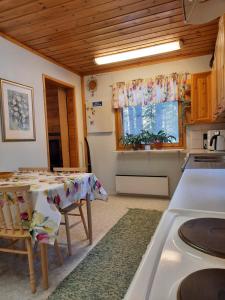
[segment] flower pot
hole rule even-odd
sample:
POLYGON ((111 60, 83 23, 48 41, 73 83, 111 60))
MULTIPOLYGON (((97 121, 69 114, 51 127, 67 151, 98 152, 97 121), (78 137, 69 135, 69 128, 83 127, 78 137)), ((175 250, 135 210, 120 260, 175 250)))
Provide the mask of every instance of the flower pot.
POLYGON ((154 146, 155 149, 162 149, 163 147, 163 143, 155 143, 154 146))
POLYGON ((144 144, 144 149, 147 150, 151 150, 151 145, 150 144, 146 144, 145 146, 144 144))
POLYGON ((136 150, 134 151, 139 150, 139 147, 141 147, 137 144, 133 144, 132 146, 133 150, 136 150))

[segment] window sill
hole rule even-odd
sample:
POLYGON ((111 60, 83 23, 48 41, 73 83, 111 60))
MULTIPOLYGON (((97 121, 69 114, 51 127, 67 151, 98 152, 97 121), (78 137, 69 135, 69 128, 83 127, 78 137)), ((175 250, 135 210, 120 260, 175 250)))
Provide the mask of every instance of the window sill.
POLYGON ((180 149, 160 149, 144 150, 120 150, 112 151, 118 154, 134 154, 134 153, 138 154, 149 153, 164 154, 168 154, 173 153, 171 154, 182 153, 186 153, 186 150, 182 148, 180 149))

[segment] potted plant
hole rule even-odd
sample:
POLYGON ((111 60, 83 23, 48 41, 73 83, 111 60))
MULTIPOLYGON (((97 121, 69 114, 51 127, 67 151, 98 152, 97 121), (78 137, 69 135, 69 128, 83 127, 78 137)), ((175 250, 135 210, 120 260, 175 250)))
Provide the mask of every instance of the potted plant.
POLYGON ((151 149, 151 145, 154 144, 154 147, 158 149, 162 148, 163 144, 166 143, 172 143, 173 140, 176 140, 175 136, 169 135, 163 130, 161 130, 156 134, 155 134, 146 130, 142 130, 139 134, 133 135, 135 134, 127 134, 120 138, 121 141, 124 146, 129 146, 129 145, 134 149, 132 150, 137 150, 140 148, 141 144, 145 146, 145 150, 149 150, 151 149))
POLYGON ((160 148, 162 148, 163 144, 166 143, 172 143, 173 140, 177 140, 176 139, 174 136, 170 135, 167 134, 164 130, 160 130, 156 135, 155 133, 155 137, 154 146, 159 149, 160 148))
POLYGON ((154 143, 155 137, 156 136, 152 133, 146 130, 142 130, 140 134, 140 140, 143 145, 144 143, 145 150, 150 150, 151 148, 151 144, 154 143))
POLYGON ((127 132, 127 134, 122 137, 121 136, 121 141, 124 146, 126 146, 131 145, 133 149, 134 150, 138 150, 140 146, 141 142, 140 134, 135 135, 133 134, 128 134, 127 132))

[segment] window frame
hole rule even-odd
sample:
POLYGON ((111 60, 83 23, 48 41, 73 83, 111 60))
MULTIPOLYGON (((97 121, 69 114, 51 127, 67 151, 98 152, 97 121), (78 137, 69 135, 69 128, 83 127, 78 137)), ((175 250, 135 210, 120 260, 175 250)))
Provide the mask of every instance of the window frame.
MULTIPOLYGON (((185 135, 184 124, 182 116, 182 105, 181 101, 178 101, 178 118, 179 138, 179 143, 163 143, 162 145, 162 149, 168 149, 185 148, 185 135)), ((119 109, 115 109, 115 123, 116 143, 116 149, 117 151, 124 150, 132 150, 132 146, 125 146, 121 143, 121 139, 123 130, 122 115, 122 108, 117 108, 119 109)), ((152 144, 153 148, 156 149, 158 148, 156 144, 152 144)))

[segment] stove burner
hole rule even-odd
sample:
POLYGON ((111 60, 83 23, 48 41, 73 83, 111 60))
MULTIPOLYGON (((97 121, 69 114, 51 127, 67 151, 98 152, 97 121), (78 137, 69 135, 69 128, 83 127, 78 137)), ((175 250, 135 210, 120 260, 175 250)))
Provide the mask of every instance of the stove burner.
POLYGON ((205 269, 193 273, 186 277, 181 283, 178 290, 177 297, 178 300, 225 300, 225 269, 205 269))
POLYGON ((225 219, 213 218, 199 218, 195 219, 191 219, 180 226, 178 233, 181 239, 186 243, 192 247, 198 250, 217 257, 225 258, 225 219))

